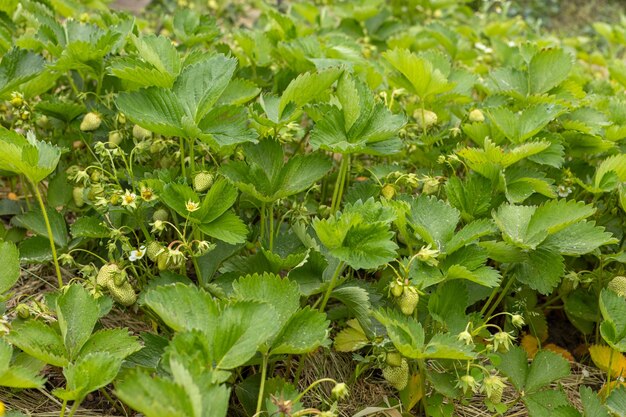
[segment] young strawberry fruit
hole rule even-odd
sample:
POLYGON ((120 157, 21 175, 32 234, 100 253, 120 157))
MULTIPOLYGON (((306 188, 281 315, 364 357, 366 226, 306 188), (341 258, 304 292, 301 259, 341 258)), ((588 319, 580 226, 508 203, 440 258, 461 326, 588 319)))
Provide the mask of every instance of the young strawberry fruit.
POLYGON ((386 364, 390 366, 397 367, 403 366, 402 365, 403 356, 398 352, 388 352, 386 355, 386 364))
POLYGON ((101 117, 98 113, 92 112, 88 112, 84 117, 80 125, 80 131, 91 131, 96 130, 100 126, 102 121, 101 117))
POLYGON ((438 118, 437 114, 431 111, 427 110, 422 111, 422 109, 417 109, 413 114, 419 126, 426 129, 437 124, 438 118))
POLYGON ((164 251, 158 255, 157 258, 157 266, 160 272, 168 269, 169 264, 168 259, 168 255, 167 251, 164 251))
POLYGON ((473 109, 469 114, 469 120, 472 122, 483 122, 485 119, 484 115, 481 110, 477 109, 473 109))
POLYGON ((169 217, 169 215, 168 211, 162 208, 156 210, 153 214, 152 219, 154 221, 167 221, 169 217))
POLYGON ((386 184, 381 188, 381 193, 386 200, 391 200, 395 195, 396 191, 395 187, 391 184, 386 184))
POLYGON ((401 280, 397 279, 397 280, 392 281, 389 286, 390 286, 390 290, 391 294, 395 297, 400 297, 402 294, 404 290, 404 286, 401 280))
POLYGON ((150 130, 145 129, 138 125, 134 125, 132 130, 132 134, 135 139, 143 140, 146 139, 150 138, 152 136, 152 132, 148 131, 150 130))
POLYGON ((108 142, 111 147, 119 146, 121 144, 122 140, 123 139, 121 134, 117 131, 110 131, 108 137, 108 142))
POLYGON ((505 386, 503 379, 495 375, 491 375, 484 378, 483 383, 483 389, 486 395, 488 400, 494 404, 501 403, 503 391, 505 386))
POLYGON ((203 192, 207 190, 212 186, 213 182, 213 176, 210 172, 203 171, 196 174, 193 179, 193 187, 196 192, 203 192))
POLYGON ((80 208, 84 206, 85 202, 84 193, 84 188, 82 187, 74 187, 72 194, 73 200, 76 206, 80 208))
POLYGON ((618 295, 622 297, 626 298, 626 276, 615 276, 609 283, 607 287, 618 295))
POLYGON ((137 300, 137 296, 131 284, 127 281, 120 285, 116 285, 113 281, 109 281, 107 287, 111 296, 115 301, 124 306, 130 306, 134 304, 137 300))
POLYGON ((401 310, 403 314, 408 315, 412 315, 414 311, 417 306, 419 299, 419 295, 414 287, 410 286, 405 286, 403 293, 401 297, 398 302, 401 310))
POLYGON ((151 261, 156 262, 159 255, 164 252, 164 248, 159 242, 155 241, 151 241, 147 246, 146 251, 146 253, 148 257, 151 261))
POLYGON ((386 366, 383 370, 383 375, 384 379, 388 382, 395 388, 400 391, 405 388, 408 383, 409 372, 407 360, 403 358, 401 362, 400 366, 386 366))
POLYGON ((117 264, 112 263, 102 266, 97 276, 96 281, 97 285, 101 287, 106 287, 110 281, 112 283, 117 275, 125 274, 125 272, 119 268, 117 264))

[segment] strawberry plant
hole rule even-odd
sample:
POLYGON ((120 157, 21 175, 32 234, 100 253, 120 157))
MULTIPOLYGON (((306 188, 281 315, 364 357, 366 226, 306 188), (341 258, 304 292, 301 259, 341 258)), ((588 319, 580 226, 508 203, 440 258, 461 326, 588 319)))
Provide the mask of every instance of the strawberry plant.
POLYGON ((518 16, 519 2, 311 1, 279 2, 174 0, 148 1, 132 14, 119 9, 125 1, 9 0, 0 3, 0 352, 0 416, 101 414, 190 417, 424 415, 624 416, 626 412, 626 268, 625 242, 626 202, 624 23, 595 22, 584 35, 550 32, 539 21, 518 16))

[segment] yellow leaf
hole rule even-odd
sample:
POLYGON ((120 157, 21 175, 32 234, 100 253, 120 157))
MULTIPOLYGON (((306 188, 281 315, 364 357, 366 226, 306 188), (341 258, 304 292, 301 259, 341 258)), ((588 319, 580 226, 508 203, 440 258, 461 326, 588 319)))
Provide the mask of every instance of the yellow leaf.
POLYGON ((406 410, 410 410, 417 405, 423 396, 423 386, 419 373, 411 374, 406 388, 400 392, 400 397, 404 406, 406 410))
POLYGON ((550 343, 543 346, 543 349, 548 350, 549 350, 562 356, 566 359, 571 362, 574 362, 575 360, 572 354, 566 349, 552 343, 550 343))
POLYGON ((360 325, 356 319, 352 319, 347 322, 348 327, 342 330, 335 336, 334 345, 335 349, 340 352, 350 352, 355 351, 367 345, 369 341, 360 325))
POLYGON ((604 372, 608 372, 610 365, 611 371, 611 376, 615 378, 626 375, 626 358, 624 355, 608 346, 594 345, 589 348, 589 352, 592 360, 597 367, 604 372))
POLYGON ((625 387, 626 383, 621 381, 615 380, 614 380, 609 383, 607 383, 603 384, 602 388, 599 390, 598 394, 600 398, 605 399, 607 398, 611 391, 612 391, 616 388, 621 387, 619 386, 625 387))
POLYGON ((529 358, 533 359, 538 350, 538 339, 530 334, 527 334, 522 337, 522 339, 520 343, 521 347, 525 350, 529 358))

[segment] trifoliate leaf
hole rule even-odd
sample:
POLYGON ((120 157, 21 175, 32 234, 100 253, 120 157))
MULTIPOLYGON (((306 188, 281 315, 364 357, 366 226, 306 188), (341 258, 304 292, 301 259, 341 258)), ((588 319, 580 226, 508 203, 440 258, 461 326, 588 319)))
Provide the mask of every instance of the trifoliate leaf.
POLYGON ((322 220, 318 219, 314 221, 313 226, 320 240, 333 256, 345 262, 355 269, 369 269, 378 267, 394 259, 397 246, 391 239, 394 235, 390 228, 390 224, 393 219, 393 211, 370 198, 365 204, 360 200, 353 205, 347 205, 343 211, 322 220))
POLYGON ((25 322, 13 324, 12 331, 5 337, 9 342, 28 354, 48 364, 61 367, 68 364, 67 352, 64 346, 62 337, 50 327, 39 321, 34 320, 30 320, 25 322))
POLYGON ((95 299, 80 284, 72 284, 64 290, 64 292, 56 299, 56 309, 60 331, 70 360, 76 359, 82 347, 90 337, 94 327, 99 317, 99 306, 95 299))

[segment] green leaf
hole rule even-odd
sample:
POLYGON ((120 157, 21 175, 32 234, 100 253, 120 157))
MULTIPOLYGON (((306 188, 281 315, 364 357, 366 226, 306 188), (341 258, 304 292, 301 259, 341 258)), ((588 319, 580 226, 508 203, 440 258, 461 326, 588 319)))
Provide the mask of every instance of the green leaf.
POLYGON ((160 286, 146 292, 144 299, 145 304, 159 316, 163 321, 167 325, 175 331, 179 331, 197 329, 202 331, 206 331, 216 322, 218 315, 218 308, 212 297, 205 291, 194 286, 178 283, 170 285, 160 286))
POLYGON ((2 265, 2 272, 0 272, 0 296, 10 290, 20 277, 20 267, 19 252, 14 243, 6 241, 0 241, 0 265, 2 265))
POLYGON ((541 236, 547 234, 553 234, 569 226, 594 214, 596 210, 592 205, 587 205, 583 202, 577 202, 573 200, 568 200, 563 199, 559 200, 551 200, 538 207, 533 215, 526 232, 527 240, 539 240, 534 236, 541 236))
POLYGON ((471 346, 466 345, 464 342, 459 341, 455 335, 448 334, 436 333, 426 345, 420 355, 420 358, 425 359, 440 359, 463 360, 473 359, 475 356, 471 346))
POLYGON ((235 161, 221 167, 221 171, 226 178, 242 191, 266 203, 272 203, 279 199, 285 198, 303 191, 310 187, 330 170, 332 163, 327 158, 320 154, 310 154, 291 157, 286 164, 283 149, 279 142, 270 139, 266 139, 255 145, 249 144, 244 145, 244 152, 247 162, 235 161))
POLYGON ((94 327, 99 317, 99 307, 95 299, 79 284, 72 284, 64 290, 64 292, 56 299, 56 309, 59 326, 68 355, 68 359, 74 360, 87 340, 90 338, 94 327))
POLYGON ((626 300, 612 291, 606 288, 601 291, 599 305, 602 316, 607 324, 611 324, 613 331, 611 334, 607 334, 604 323, 600 330, 604 339, 613 346, 619 344, 626 336, 626 300))
POLYGON ((70 230, 72 237, 77 238, 81 237, 88 238, 106 238, 110 236, 110 231, 103 221, 95 217, 85 216, 77 218, 75 222, 70 226, 70 230))
POLYGON ((424 347, 424 331, 421 324, 412 317, 406 316, 395 310, 382 310, 374 313, 374 317, 387 328, 387 333, 397 350, 405 357, 410 358, 417 359, 422 357, 422 350, 424 347))
POLYGON ((2 152, 0 152, 0 170, 4 170, 25 175, 32 183, 37 184, 54 171, 58 163, 61 153, 59 148, 46 142, 37 140, 32 132, 29 132, 25 138, 17 133, 0 127, 0 146, 2 146, 2 152))
POLYGON ((295 313, 284 326, 280 332, 273 341, 271 350, 271 354, 275 355, 282 354, 302 354, 311 352, 321 346, 327 341, 329 321, 326 319, 326 315, 307 306, 303 309, 295 313))
POLYGON ((116 395, 123 401, 134 409, 139 411, 147 417, 226 417, 230 395, 230 389, 225 386, 194 382, 183 385, 178 381, 174 381, 161 377, 152 378, 144 372, 136 371, 131 371, 127 377, 116 384, 116 395), (202 405, 201 410, 197 409, 198 404, 202 405))
POLYGON ((216 102, 229 83, 232 77, 237 64, 235 58, 228 58, 220 54, 206 58, 184 68, 174 85, 173 90, 186 114, 197 124, 205 117, 216 102))
POLYGON ((79 356, 82 357, 94 353, 105 352, 120 359, 125 359, 130 355, 142 349, 136 337, 130 335, 128 330, 123 328, 116 328, 114 329, 106 329, 100 330, 92 334, 82 347, 79 356))
POLYGON ((606 232, 604 227, 596 226, 594 221, 583 221, 572 225, 550 236, 543 242, 542 247, 548 248, 563 255, 574 256, 578 256, 589 253, 604 245, 617 244, 618 240, 612 236, 611 232, 606 232))
POLYGON ((220 216, 220 217, 209 223, 201 223, 198 228, 207 235, 215 238, 229 244, 235 244, 244 243, 248 233, 248 229, 241 219, 234 212, 230 211, 220 216))
MULTIPOLYGON (((27 229, 43 237, 48 237, 45 221, 41 211, 37 210, 33 210, 21 215, 14 216, 12 219, 12 223, 16 225, 27 229)), ((66 225, 65 220, 62 214, 53 209, 48 207, 46 209, 52 232, 55 244, 60 247, 64 247, 68 244, 69 238, 66 225)))
POLYGON ((626 417, 626 387, 620 386, 611 391, 611 393, 606 401, 606 405, 609 410, 619 417, 626 417))
POLYGON ((528 373, 528 359, 525 351, 520 346, 511 346, 507 352, 497 354, 501 359, 498 365, 496 366, 498 370, 508 377, 511 382, 518 391, 523 391, 525 386, 528 373))
POLYGON ((261 274, 248 275, 239 279, 232 284, 234 297, 240 300, 249 300, 269 303, 276 311, 278 315, 280 326, 284 326, 296 312, 300 306, 300 291, 297 283, 286 278, 282 278, 275 274, 265 273, 261 274))
POLYGON ((443 326, 443 328, 452 333, 458 334, 464 330, 468 321, 465 312, 468 302, 468 292, 465 284, 459 281, 448 281, 438 286, 434 293, 432 293, 428 301, 428 310, 432 317, 443 326))
POLYGON ((173 91, 154 87, 150 87, 137 91, 120 93, 117 97, 116 104, 119 110, 127 116, 130 120, 144 128, 156 133, 168 136, 180 136, 187 137, 186 132, 181 121, 185 115, 185 110, 173 91))
POLYGON ((395 258, 397 246, 391 239, 394 233, 390 230, 390 224, 393 219, 393 210, 383 206, 378 202, 370 199, 364 203, 360 200, 352 205, 348 204, 344 207, 344 211, 323 220, 315 218, 313 225, 319 239, 333 256, 345 262, 355 269, 370 269, 379 267, 395 258))
POLYGON ((454 234, 447 242, 444 247, 446 253, 449 254, 453 253, 459 249, 475 242, 482 237, 493 234, 497 229, 494 224, 490 219, 481 219, 472 222, 463 227, 463 228, 454 234))
POLYGON ((568 361, 562 356, 549 350, 540 350, 535 356, 530 367, 525 384, 525 392, 530 393, 547 386, 554 381, 565 377, 570 374, 570 366, 568 361))
POLYGON ((19 89, 20 85, 33 78, 39 74, 43 69, 45 61, 42 57, 32 52, 17 48, 13 48, 4 54, 0 62, 0 97, 5 98, 12 92, 19 89))
POLYGON ((608 411, 603 405, 601 401, 591 388, 586 386, 581 385, 579 389, 580 396, 583 407, 584 412, 583 417, 610 417, 608 411))
POLYGON ((573 59, 568 53, 561 49, 553 48, 543 50, 534 55, 528 66, 528 82, 530 94, 542 94, 547 92, 557 86, 566 79, 573 66, 573 59))
POLYGON ((431 62, 425 58, 420 57, 406 49, 394 49, 383 53, 383 57, 388 61, 396 72, 390 76, 390 80, 393 85, 404 88, 409 91, 415 94, 423 101, 428 101, 438 94, 444 93, 454 88, 454 84, 448 81, 446 77, 439 69, 435 68, 431 62))
POLYGON ((492 215, 496 224, 502 232, 505 241, 521 248, 532 247, 531 243, 535 245, 541 242, 526 243, 526 238, 528 226, 536 210, 535 206, 517 206, 506 204, 502 204, 492 215))
POLYGON ((227 370, 236 368, 244 364, 253 357, 260 347, 276 334, 280 327, 276 311, 269 304, 247 301, 241 301, 228 305, 220 314, 218 322, 213 324, 211 328, 207 329, 207 339, 212 342, 215 368, 227 370), (263 326, 258 325, 263 322, 263 326))
POLYGON ((550 122, 563 113, 564 109, 560 105, 540 104, 534 104, 519 113, 516 113, 504 107, 493 108, 487 111, 487 114, 496 127, 512 142, 518 144, 524 142, 537 134, 550 122))
POLYGON ((603 188, 602 184, 610 173, 614 173, 617 177, 622 182, 626 181, 626 154, 618 154, 620 155, 615 155, 604 160, 598 167, 596 171, 594 183, 595 188, 599 189, 603 188))
POLYGON ((68 364, 65 368, 63 372, 68 384, 65 389, 57 389, 52 393, 64 400, 72 400, 81 402, 89 393, 97 390, 111 383, 118 373, 122 363, 121 359, 105 352, 99 352, 81 356, 76 362, 68 364))
POLYGON ((451 240, 457 225, 460 219, 460 213, 454 208, 444 202, 433 197, 422 194, 416 198, 411 203, 411 210, 409 219, 409 223, 423 240, 437 249, 444 250, 445 243, 451 240))
POLYGON ((29 321, 13 324, 12 331, 5 337, 8 341, 30 355, 49 364, 62 367, 68 364, 67 352, 64 346, 62 337, 50 327, 36 320, 29 320, 29 321))
POLYGON ((523 400, 527 408, 529 415, 535 417, 551 417, 556 415, 556 412, 559 408, 568 406, 570 403, 566 394, 561 390, 554 389, 556 390, 545 390, 527 394, 523 400))
POLYGON ((22 365, 15 361, 11 365, 11 361, 13 354, 13 350, 11 346, 0 338, 0 386, 15 388, 38 388, 42 386, 45 381, 46 380, 39 375, 40 369, 35 368, 22 365))
POLYGON ((514 264, 511 272, 517 280, 527 285, 543 294, 549 294, 559 283, 565 271, 565 267, 563 257, 557 253, 545 248, 540 248, 536 250, 522 254, 525 258, 523 262, 514 264))
POLYGON ((339 77, 342 74, 343 70, 339 68, 331 68, 315 73, 309 72, 301 74, 291 82, 283 92, 278 108, 279 118, 282 118, 289 103, 294 103, 297 107, 301 107, 315 99, 332 85, 339 77))

